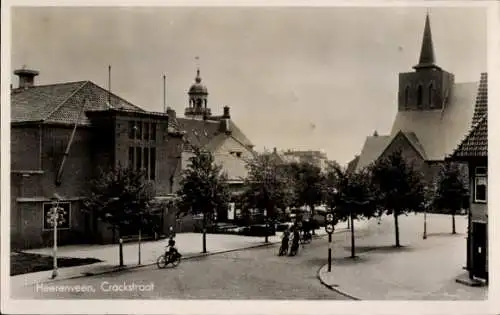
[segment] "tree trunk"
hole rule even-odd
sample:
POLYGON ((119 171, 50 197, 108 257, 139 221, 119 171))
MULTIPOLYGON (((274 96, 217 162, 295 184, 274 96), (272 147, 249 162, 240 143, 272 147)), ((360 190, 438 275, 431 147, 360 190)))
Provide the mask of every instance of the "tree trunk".
POLYGON ((203 217, 202 236, 202 253, 207 253, 206 244, 206 215, 205 213, 203 217))
POLYGON ((314 218, 315 210, 314 205, 312 205, 310 206, 311 210, 311 216, 310 221, 312 229, 312 235, 315 235, 315 228, 314 221, 315 223, 314 218))
POLYGON ((399 231, 398 218, 398 214, 395 210, 393 213, 394 217, 395 229, 396 247, 400 247, 399 231))
POLYGON ((456 234, 456 226, 455 217, 455 213, 452 213, 452 234, 456 234))
POLYGON ((355 236, 354 221, 354 217, 352 211, 350 215, 351 229, 351 258, 355 258, 355 236))
POLYGON ((268 218, 269 212, 270 211, 266 210, 266 215, 264 217, 265 223, 264 221, 265 225, 265 243, 268 243, 269 242, 268 233, 269 235, 268 231, 269 227, 268 226, 268 218))

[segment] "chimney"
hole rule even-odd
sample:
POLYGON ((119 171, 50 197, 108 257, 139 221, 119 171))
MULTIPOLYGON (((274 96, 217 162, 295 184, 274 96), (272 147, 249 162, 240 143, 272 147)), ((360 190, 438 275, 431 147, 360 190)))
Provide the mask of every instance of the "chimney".
POLYGON ((223 117, 221 118, 230 119, 230 107, 228 106, 224 106, 223 111, 223 117))
POLYGON ((378 133, 376 129, 373 134, 374 137, 377 137, 378 135, 378 133))
POLYGON ((166 112, 169 118, 170 118, 175 120, 176 118, 176 114, 175 110, 170 107, 167 107, 166 112))
POLYGON ((19 69, 14 71, 14 74, 18 76, 19 78, 19 88, 23 88, 26 89, 30 87, 34 86, 34 77, 38 75, 40 73, 39 72, 35 70, 31 70, 23 68, 24 69, 19 69))

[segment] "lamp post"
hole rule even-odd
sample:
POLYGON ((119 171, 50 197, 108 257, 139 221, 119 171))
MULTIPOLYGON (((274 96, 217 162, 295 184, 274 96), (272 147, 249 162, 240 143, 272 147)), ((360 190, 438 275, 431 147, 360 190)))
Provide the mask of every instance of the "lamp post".
POLYGON ((53 279, 57 277, 58 275, 57 252, 57 230, 59 218, 59 202, 61 199, 60 197, 56 192, 51 199, 52 201, 53 206, 51 210, 52 218, 51 216, 53 228, 53 269, 51 278, 53 279))

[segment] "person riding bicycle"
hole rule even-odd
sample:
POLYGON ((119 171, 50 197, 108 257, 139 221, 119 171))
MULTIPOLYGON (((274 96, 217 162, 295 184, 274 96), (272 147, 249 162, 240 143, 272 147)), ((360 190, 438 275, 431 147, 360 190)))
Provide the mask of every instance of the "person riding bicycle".
POLYGON ((175 257, 180 256, 180 255, 176 247, 175 248, 176 243, 173 237, 170 237, 168 243, 167 247, 167 251, 165 252, 165 256, 170 255, 172 256, 170 257, 175 257))

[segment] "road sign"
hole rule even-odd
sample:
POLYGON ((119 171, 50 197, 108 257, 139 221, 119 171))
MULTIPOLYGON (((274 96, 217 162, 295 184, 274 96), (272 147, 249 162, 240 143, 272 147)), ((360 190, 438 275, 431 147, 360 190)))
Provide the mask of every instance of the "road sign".
POLYGON ((328 224, 327 226, 326 224, 326 232, 330 234, 332 234, 334 230, 334 228, 332 224, 328 224))
POLYGON ((329 222, 333 222, 334 217, 332 213, 327 213, 326 217, 326 221, 329 222))

